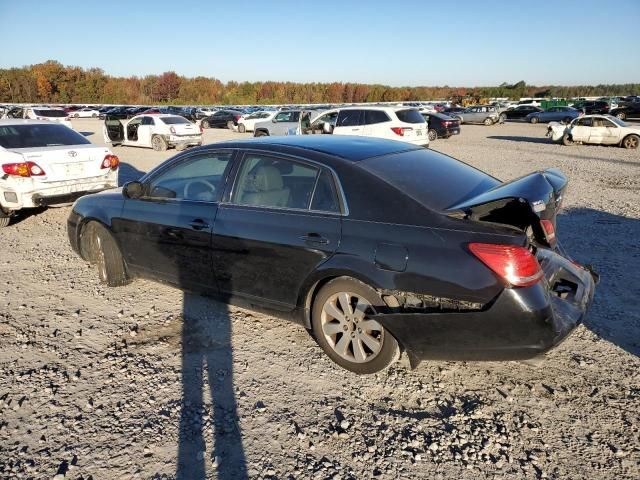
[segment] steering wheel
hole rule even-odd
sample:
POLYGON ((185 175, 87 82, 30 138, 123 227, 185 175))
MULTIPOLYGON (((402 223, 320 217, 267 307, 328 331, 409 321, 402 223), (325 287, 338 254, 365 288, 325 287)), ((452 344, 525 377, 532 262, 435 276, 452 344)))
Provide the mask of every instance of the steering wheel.
POLYGON ((183 194, 183 198, 188 199, 194 199, 189 196, 189 191, 192 186, 196 184, 202 184, 206 186, 211 192, 212 198, 214 198, 216 190, 216 186, 210 182, 206 180, 202 179, 197 179, 189 181, 185 184, 183 194))

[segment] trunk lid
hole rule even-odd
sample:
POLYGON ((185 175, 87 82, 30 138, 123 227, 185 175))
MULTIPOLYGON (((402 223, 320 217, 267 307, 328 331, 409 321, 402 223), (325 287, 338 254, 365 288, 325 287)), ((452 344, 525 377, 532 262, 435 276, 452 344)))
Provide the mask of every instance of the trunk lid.
POLYGON ((190 123, 179 123, 171 125, 175 131, 175 135, 199 135, 200 131, 194 124, 190 123))
POLYGON ((107 171, 101 168, 101 163, 110 152, 107 148, 90 144, 85 145, 63 146, 11 149, 10 151, 21 154, 25 160, 33 162, 43 169, 46 175, 42 177, 33 177, 42 182, 53 182, 89 178, 103 175, 107 171))
POLYGON ((461 201, 445 209, 448 215, 459 218, 468 218, 476 221, 489 222, 514 226, 530 234, 537 240, 551 246, 555 245, 555 238, 550 238, 548 225, 551 224, 555 233, 557 213, 561 206, 568 182, 567 178, 557 169, 548 169, 532 173, 511 181, 497 185, 481 193, 461 201))

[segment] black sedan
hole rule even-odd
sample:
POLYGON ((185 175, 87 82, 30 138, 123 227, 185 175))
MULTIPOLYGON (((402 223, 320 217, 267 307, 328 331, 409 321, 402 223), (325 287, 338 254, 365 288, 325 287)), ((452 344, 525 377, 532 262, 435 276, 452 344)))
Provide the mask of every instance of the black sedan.
POLYGON ((126 184, 122 191, 85 196, 75 203, 67 223, 71 246, 82 258, 97 265, 100 279, 111 286, 123 285, 137 276, 170 283, 186 290, 202 292, 239 305, 268 310, 294 320, 311 330, 321 348, 338 364, 357 373, 373 373, 390 365, 405 350, 413 366, 423 359, 527 359, 542 353, 562 341, 582 320, 592 300, 596 276, 590 269, 572 262, 556 243, 555 218, 568 181, 558 170, 535 172, 506 184, 458 160, 424 148, 388 140, 345 136, 284 136, 211 144, 176 155, 137 181, 126 184))
POLYGON ((238 121, 243 114, 243 112, 234 110, 220 110, 207 117, 203 118, 201 124, 203 128, 227 128, 232 129, 233 127, 238 125, 238 121))
POLYGON ((430 141, 434 141, 438 138, 448 138, 451 136, 460 134, 460 120, 456 118, 453 118, 441 113, 421 112, 428 125, 428 137, 430 141))
POLYGON ((529 114, 543 112, 543 109, 535 106, 529 105, 521 105, 511 109, 507 109, 500 113, 500 117, 504 120, 522 120, 526 118, 529 114))

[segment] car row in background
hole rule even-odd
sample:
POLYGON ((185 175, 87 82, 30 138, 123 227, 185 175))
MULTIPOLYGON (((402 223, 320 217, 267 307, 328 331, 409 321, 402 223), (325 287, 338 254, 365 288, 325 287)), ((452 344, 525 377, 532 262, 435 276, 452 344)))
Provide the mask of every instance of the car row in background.
POLYGON ((60 108, 56 108, 41 106, 43 107, 14 107, 5 112, 2 118, 5 119, 26 119, 48 121, 61 124, 73 130, 72 124, 64 110, 60 108))

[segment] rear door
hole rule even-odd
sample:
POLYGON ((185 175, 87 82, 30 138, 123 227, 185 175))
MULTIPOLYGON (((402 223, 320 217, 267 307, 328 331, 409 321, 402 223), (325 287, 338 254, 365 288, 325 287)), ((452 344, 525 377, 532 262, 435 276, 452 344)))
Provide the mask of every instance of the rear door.
POLYGON ((390 137, 390 129, 391 119, 387 113, 383 110, 371 109, 366 109, 364 112, 364 125, 363 134, 364 136, 379 137, 390 137))
POLYGON ((333 133, 335 135, 353 135, 360 136, 364 134, 364 110, 356 109, 344 109, 339 111, 333 133))
POLYGON ((592 127, 592 116, 587 118, 580 118, 575 121, 572 125, 570 132, 571 132, 571 136, 574 141, 588 142, 590 137, 590 131, 592 127))
POLYGON ((218 209, 218 202, 225 188, 228 174, 232 166, 234 150, 214 150, 185 155, 144 182, 144 196, 137 199, 125 199, 122 216, 113 220, 113 229, 119 240, 127 264, 145 277, 168 282, 184 288, 208 292, 217 290, 215 275, 212 270, 211 233, 218 209))
POLYGON ((150 116, 144 116, 140 125, 138 128, 138 144, 146 146, 151 146, 151 138, 155 128, 155 119, 150 116))
POLYGON ((341 237, 340 206, 333 174, 323 167, 301 159, 261 152, 247 152, 240 165, 229 201, 221 204, 215 221, 213 238, 214 266, 221 291, 284 310, 290 310, 296 305, 301 285, 312 272, 335 252, 341 237))

